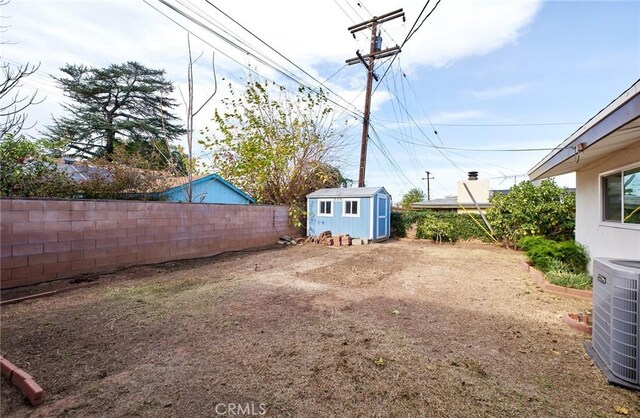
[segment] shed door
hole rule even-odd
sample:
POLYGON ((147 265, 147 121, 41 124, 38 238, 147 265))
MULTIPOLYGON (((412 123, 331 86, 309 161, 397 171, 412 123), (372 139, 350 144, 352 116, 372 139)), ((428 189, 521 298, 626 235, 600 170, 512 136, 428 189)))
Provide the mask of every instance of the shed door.
POLYGON ((377 212, 378 216, 377 223, 377 234, 376 239, 382 238, 388 236, 388 223, 387 219, 389 215, 388 210, 388 200, 386 196, 382 195, 377 195, 377 212))

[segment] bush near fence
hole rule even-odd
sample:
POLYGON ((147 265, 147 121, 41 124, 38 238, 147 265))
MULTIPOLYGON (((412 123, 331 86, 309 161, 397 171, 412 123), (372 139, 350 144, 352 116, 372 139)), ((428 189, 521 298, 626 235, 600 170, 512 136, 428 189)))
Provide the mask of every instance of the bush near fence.
POLYGON ((391 223, 391 232, 393 237, 406 237, 407 230, 415 224, 417 227, 416 238, 421 239, 430 239, 437 242, 453 242, 461 240, 479 239, 485 241, 491 241, 491 239, 483 229, 483 220, 478 214, 436 211, 408 211, 406 212, 392 212, 391 223))

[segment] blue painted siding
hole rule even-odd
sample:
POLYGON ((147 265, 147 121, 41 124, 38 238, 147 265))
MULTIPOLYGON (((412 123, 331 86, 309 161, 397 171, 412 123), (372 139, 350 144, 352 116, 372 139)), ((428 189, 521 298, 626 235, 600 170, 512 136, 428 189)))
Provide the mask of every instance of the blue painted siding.
POLYGON ((390 216, 391 198, 382 190, 372 196, 331 198, 327 197, 310 197, 307 201, 308 218, 307 223, 307 236, 316 236, 325 231, 329 230, 335 235, 348 234, 355 238, 368 238, 374 240, 388 238, 390 231, 390 216), (344 201, 359 200, 359 217, 344 216, 344 201), (319 213, 320 201, 332 201, 332 216, 326 216, 319 213), (379 196, 387 197, 380 201, 379 196))
MULTIPOLYGON (((237 204, 249 204, 250 202, 247 198, 225 184, 216 179, 208 179, 204 181, 195 181, 193 184, 193 202, 200 203, 214 203, 237 204)), ((188 185, 183 185, 169 190, 165 193, 169 201, 180 202, 184 202, 188 201, 188 185)))
POLYGON ((313 198, 308 200, 308 214, 309 236, 317 236, 322 232, 328 230, 336 235, 341 234, 348 234, 353 237, 360 238, 370 238, 371 233, 370 228, 371 209, 370 204, 370 198, 366 197, 361 198, 329 199, 317 199, 313 198), (343 216, 343 210, 344 200, 359 200, 359 217, 343 216), (319 200, 330 200, 332 203, 332 216, 324 216, 319 214, 319 200))

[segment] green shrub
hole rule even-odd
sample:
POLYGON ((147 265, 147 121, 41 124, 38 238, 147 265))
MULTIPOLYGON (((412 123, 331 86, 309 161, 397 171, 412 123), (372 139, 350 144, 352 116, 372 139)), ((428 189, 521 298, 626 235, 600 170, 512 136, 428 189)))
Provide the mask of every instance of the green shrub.
POLYGON ((567 189, 557 186, 553 180, 543 180, 538 187, 529 182, 523 182, 511 188, 508 194, 496 194, 490 200, 492 205, 487 211, 486 215, 497 237, 515 244, 521 237, 537 235, 556 240, 568 240, 573 239, 575 224, 575 194, 567 189))
POLYGON ((403 238, 406 237, 408 228, 407 221, 406 217, 404 212, 391 212, 391 229, 390 233, 391 237, 403 238))
POLYGON ((553 270, 562 271, 579 274, 584 273, 589 260, 586 250, 582 245, 572 240, 568 241, 558 242, 544 238, 544 237, 535 236, 522 238, 518 242, 518 246, 526 252, 527 256, 536 268, 546 273, 553 270))

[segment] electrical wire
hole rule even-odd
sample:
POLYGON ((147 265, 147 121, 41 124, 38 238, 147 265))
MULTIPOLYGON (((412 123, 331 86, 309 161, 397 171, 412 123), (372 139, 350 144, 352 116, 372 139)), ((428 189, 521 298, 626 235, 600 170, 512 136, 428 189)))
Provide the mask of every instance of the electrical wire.
MULTIPOLYGON (((201 28, 221 39, 240 51, 252 57, 264 65, 276 71, 300 86, 308 89, 316 94, 320 93, 316 89, 306 84, 294 75, 282 70, 265 59, 257 55, 209 27, 182 10, 164 0, 158 0, 164 5, 201 28)), ((249 66, 241 63, 199 36, 194 33, 183 25, 160 10, 149 2, 149 0, 144 0, 148 5, 179 26, 191 34, 239 65, 253 73, 259 75, 290 92, 300 96, 299 92, 291 91, 284 86, 260 74, 249 66)), ((348 108, 327 96, 327 100, 342 109, 349 114, 358 118, 362 118, 362 115, 356 111, 348 108)), ((348 103, 347 99, 341 99, 348 103)))

